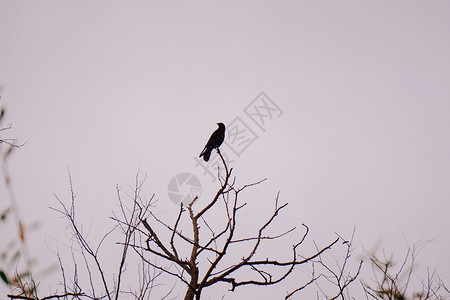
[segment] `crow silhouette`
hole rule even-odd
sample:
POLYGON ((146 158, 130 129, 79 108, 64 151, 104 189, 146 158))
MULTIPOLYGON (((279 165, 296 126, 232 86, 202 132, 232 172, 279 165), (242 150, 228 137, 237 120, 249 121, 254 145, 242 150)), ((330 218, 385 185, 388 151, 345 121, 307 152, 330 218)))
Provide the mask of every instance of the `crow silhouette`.
POLYGON ((218 123, 216 124, 220 127, 215 131, 214 131, 206 144, 199 157, 203 157, 204 161, 206 162, 209 160, 211 153, 213 149, 218 149, 221 144, 223 143, 225 136, 225 125, 222 123, 218 123))

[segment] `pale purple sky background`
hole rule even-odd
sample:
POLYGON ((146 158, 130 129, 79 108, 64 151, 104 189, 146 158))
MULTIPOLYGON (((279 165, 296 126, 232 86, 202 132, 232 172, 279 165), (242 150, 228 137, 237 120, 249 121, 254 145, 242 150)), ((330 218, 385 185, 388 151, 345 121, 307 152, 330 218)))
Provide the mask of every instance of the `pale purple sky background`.
MULTIPOLYGON (((125 190, 134 180, 136 173, 147 174, 146 195, 157 194, 161 216, 171 216, 178 208, 169 201, 166 190, 169 180, 180 171, 197 174, 203 185, 205 199, 214 192, 215 185, 196 168, 194 160, 218 122, 230 123, 237 116, 245 117, 244 109, 262 90, 282 109, 283 114, 268 125, 266 132, 254 128, 259 137, 233 165, 241 185, 267 177, 269 182, 248 193, 246 201, 270 213, 274 195, 281 189, 281 199, 290 203, 290 209, 279 226, 309 224, 314 240, 324 243, 332 239, 335 232, 349 236, 355 225, 357 249, 369 248, 379 242, 387 253, 394 252, 400 259, 415 242, 433 239, 419 256, 419 267, 437 268, 443 279, 450 285, 450 200, 450 1, 249 1, 205 2, 39 1, 29 2, 0 0, 0 82, 3 86, 1 103, 7 105, 7 120, 14 125, 9 134, 27 143, 10 161, 13 183, 23 219, 40 220, 41 228, 32 234, 31 251, 39 256, 42 265, 56 261, 56 257, 46 252, 56 251, 54 239, 65 240, 64 221, 47 207, 56 205, 53 192, 67 200, 69 167, 78 195, 78 214, 90 229, 93 237, 112 228, 108 218, 116 208, 116 183, 125 190)), ((250 289, 251 295, 267 296, 267 289, 250 289)), ((8 205, 3 186, 0 195, 1 208, 8 205)), ((226 299, 238 299, 246 293, 227 294, 226 299)), ((284 295, 286 287, 280 286, 272 293, 284 295)))

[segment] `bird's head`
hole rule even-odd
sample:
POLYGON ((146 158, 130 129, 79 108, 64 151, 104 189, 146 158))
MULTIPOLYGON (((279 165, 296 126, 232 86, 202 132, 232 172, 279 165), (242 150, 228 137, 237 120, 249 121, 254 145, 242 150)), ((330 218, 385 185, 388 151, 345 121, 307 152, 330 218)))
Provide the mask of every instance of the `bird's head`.
POLYGON ((226 126, 222 123, 218 123, 216 124, 220 127, 218 128, 223 128, 226 126))

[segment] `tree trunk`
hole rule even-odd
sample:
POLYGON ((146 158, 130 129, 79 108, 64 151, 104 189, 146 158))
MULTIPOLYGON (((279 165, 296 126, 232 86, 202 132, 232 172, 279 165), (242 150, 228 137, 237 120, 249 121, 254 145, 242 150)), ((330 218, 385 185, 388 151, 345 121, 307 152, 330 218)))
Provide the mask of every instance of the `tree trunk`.
POLYGON ((196 298, 197 300, 200 299, 200 295, 196 293, 198 276, 193 276, 191 279, 190 285, 187 290, 184 300, 194 300, 194 297, 197 296, 196 298), (196 277, 195 279, 193 278, 196 277))
POLYGON ((191 279, 185 296, 184 300, 194 300, 195 295, 197 300, 200 299, 200 295, 201 294, 197 293, 198 283, 199 272, 194 260, 191 264, 191 279))

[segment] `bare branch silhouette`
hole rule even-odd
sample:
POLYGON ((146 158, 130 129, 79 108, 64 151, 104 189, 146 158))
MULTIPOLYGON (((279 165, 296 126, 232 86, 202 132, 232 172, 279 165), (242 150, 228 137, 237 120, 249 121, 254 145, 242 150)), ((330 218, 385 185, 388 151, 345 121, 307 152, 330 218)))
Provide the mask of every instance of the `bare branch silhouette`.
POLYGON ((265 179, 239 188, 235 186, 235 179, 231 180, 232 168, 229 169, 222 154, 218 151, 223 164, 224 175, 219 177, 220 186, 213 199, 203 207, 197 208, 198 197, 194 197, 185 209, 182 203, 176 219, 172 226, 150 213, 151 219, 143 218, 141 222, 145 229, 145 245, 136 244, 131 246, 140 251, 145 250, 141 258, 160 270, 176 278, 187 286, 185 299, 199 299, 204 289, 219 283, 229 283, 233 292, 238 287, 247 285, 266 286, 279 283, 288 277, 296 266, 311 262, 338 242, 337 239, 307 257, 300 258, 298 251, 299 247, 304 241, 309 232, 308 226, 303 225, 305 230, 298 240, 291 248, 291 258, 287 260, 281 260, 275 257, 262 259, 256 258, 262 247, 262 242, 276 240, 289 235, 293 235, 297 231, 295 227, 278 234, 270 235, 265 233, 288 204, 279 204, 279 192, 275 198, 275 206, 273 212, 259 228, 254 236, 236 238, 236 232, 240 211, 245 208, 246 203, 240 201, 239 195, 243 190, 261 184, 265 179), (225 210, 225 221, 217 229, 204 218, 217 203, 223 203, 225 210), (247 254, 231 263, 224 263, 226 255, 238 246, 242 249, 248 248, 247 254), (157 265, 152 263, 146 258, 146 254, 150 254, 166 261, 171 267, 165 267, 161 264, 157 265), (186 235, 179 228, 180 220, 189 220, 191 227, 190 235, 186 235), (249 270, 254 276, 243 278, 240 274, 240 270, 249 270), (167 230, 165 234, 156 230, 155 224, 160 224, 167 230), (180 251, 186 245, 190 246, 190 252, 182 255, 180 251), (161 235, 170 236, 169 241, 165 243, 161 235), (200 223, 206 225, 207 231, 201 231, 200 223))
POLYGON ((408 299, 417 300, 442 300, 445 293, 450 297, 450 293, 443 283, 437 275, 436 270, 430 271, 427 267, 427 278, 421 282, 422 286, 420 290, 409 292, 410 283, 414 268, 417 252, 416 246, 408 250, 403 261, 396 270, 397 263, 392 256, 380 258, 374 250, 367 255, 371 263, 373 272, 375 279, 373 284, 365 280, 361 280, 362 286, 366 294, 368 299, 399 300, 404 300, 408 299))

